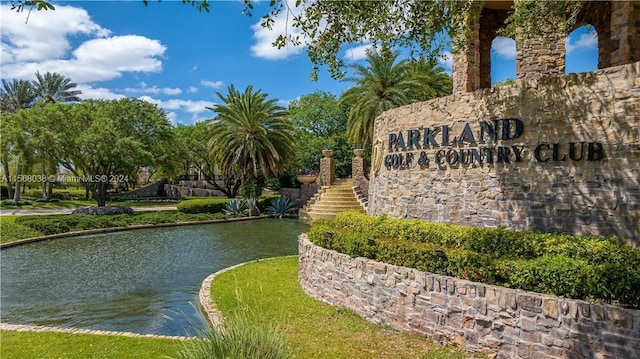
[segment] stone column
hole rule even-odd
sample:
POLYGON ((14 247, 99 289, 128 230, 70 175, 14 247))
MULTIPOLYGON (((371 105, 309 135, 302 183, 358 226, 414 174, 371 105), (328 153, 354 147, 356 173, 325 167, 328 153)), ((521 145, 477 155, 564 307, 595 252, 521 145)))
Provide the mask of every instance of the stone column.
POLYGON ((324 157, 320 159, 320 174, 319 176, 320 186, 330 186, 335 180, 335 161, 332 156, 333 156, 333 150, 323 150, 324 157))
POLYGON ((453 60, 452 64, 453 90, 453 94, 476 91, 480 87, 480 60, 479 43, 480 25, 478 19, 474 18, 469 18, 467 22, 472 32, 471 36, 468 40, 466 47, 452 54, 453 60))
POLYGON ((640 46, 638 46, 638 39, 640 35, 640 3, 628 1, 612 1, 611 6, 611 66, 616 66, 631 63, 636 61, 640 61, 640 46))
POLYGON ((368 190, 369 182, 365 175, 365 161, 363 157, 364 149, 354 149, 355 156, 352 161, 352 176, 353 186, 357 188, 360 193, 366 198, 368 198, 368 190))

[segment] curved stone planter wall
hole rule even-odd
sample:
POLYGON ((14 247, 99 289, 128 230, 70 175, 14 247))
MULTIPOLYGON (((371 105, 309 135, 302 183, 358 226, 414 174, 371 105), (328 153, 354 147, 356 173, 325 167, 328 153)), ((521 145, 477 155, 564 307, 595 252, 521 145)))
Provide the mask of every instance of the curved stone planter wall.
POLYGON ((482 351, 499 358, 640 358, 640 311, 621 308, 609 305, 569 299, 489 285, 423 272, 413 269, 385 264, 364 258, 352 258, 347 255, 313 245, 304 234, 299 238, 300 281, 302 288, 311 296, 329 304, 348 307, 369 321, 404 331, 433 337, 437 342, 452 342, 472 351, 482 351))

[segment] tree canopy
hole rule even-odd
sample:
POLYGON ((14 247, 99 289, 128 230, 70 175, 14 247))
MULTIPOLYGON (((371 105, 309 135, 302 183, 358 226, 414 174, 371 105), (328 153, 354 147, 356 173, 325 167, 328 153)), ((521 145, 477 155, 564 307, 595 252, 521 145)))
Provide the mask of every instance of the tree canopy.
POLYGON ((331 148, 334 152, 336 175, 341 178, 347 177, 350 173, 353 154, 351 150, 352 146, 347 143, 346 134, 346 125, 349 107, 339 103, 339 99, 331 93, 321 91, 318 91, 305 95, 298 99, 291 101, 288 108, 290 118, 295 131, 296 145, 295 161, 288 166, 290 174, 295 174, 301 170, 318 170, 322 150, 331 148))
POLYGON ((209 123, 210 129, 209 145, 212 157, 220 164, 224 175, 230 177, 235 173, 239 173, 240 180, 244 182, 252 176, 252 179, 265 178, 272 174, 277 176, 283 173, 285 164, 294 156, 293 146, 294 140, 291 123, 287 119, 287 114, 284 108, 276 104, 277 99, 268 99, 268 95, 260 91, 254 91, 252 86, 248 86, 244 92, 237 91, 233 85, 228 88, 228 93, 224 95, 218 92, 217 95, 224 103, 210 108, 218 115, 209 123))
MULTIPOLYGON (((272 45, 281 48, 288 45, 307 44, 307 54, 313 64, 312 77, 317 78, 320 65, 327 66, 333 78, 342 78, 345 74, 345 63, 339 55, 344 45, 368 43, 403 47, 410 49, 413 57, 435 58, 444 49, 452 47, 454 52, 464 47, 468 41, 470 32, 467 23, 469 16, 477 15, 484 1, 478 0, 372 0, 350 1, 319 0, 270 0, 268 13, 262 17, 261 23, 263 27, 275 30, 276 18, 284 11, 287 15, 287 23, 299 31, 284 30, 272 45)), ((565 0, 550 1, 520 0, 514 3, 514 10, 509 16, 502 34, 511 38, 517 33, 528 35, 538 33, 545 28, 567 32, 575 25, 580 11, 587 1, 565 0)), ((41 10, 55 9, 48 0, 11 0, 12 7, 20 12, 26 7, 41 10)), ((181 0, 186 4, 190 4, 199 11, 209 11, 210 0, 181 0)), ((245 5, 244 14, 253 16, 255 0, 242 0, 245 5)), ((142 0, 146 5, 149 0, 142 0)))
POLYGON ((34 107, 18 111, 15 115, 24 136, 37 144, 38 148, 77 177, 84 187, 92 193, 99 206, 106 205, 107 190, 112 183, 128 181, 140 167, 154 164, 163 157, 158 151, 163 148, 167 148, 170 140, 170 124, 164 112, 155 105, 144 101, 130 98, 116 100, 86 100, 78 104, 72 105, 63 103, 39 104, 34 107))

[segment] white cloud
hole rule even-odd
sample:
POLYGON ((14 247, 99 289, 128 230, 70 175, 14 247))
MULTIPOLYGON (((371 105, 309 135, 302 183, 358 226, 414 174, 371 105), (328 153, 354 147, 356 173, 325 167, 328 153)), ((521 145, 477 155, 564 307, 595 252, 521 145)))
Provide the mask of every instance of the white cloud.
POLYGON ((167 113, 180 111, 189 113, 191 116, 190 121, 193 122, 205 118, 209 118, 213 117, 213 112, 205 107, 212 107, 215 103, 207 101, 197 101, 178 99, 161 100, 145 95, 138 98, 147 101, 156 105, 164 109, 167 113))
POLYGON ((590 32, 581 34, 577 39, 574 38, 576 37, 568 36, 565 40, 566 53, 570 53, 578 49, 587 50, 592 50, 598 48, 598 42, 597 35, 594 30, 590 32), (572 42, 572 37, 576 41, 572 42))
POLYGON ((193 86, 192 86, 187 89, 187 93, 194 93, 198 92, 198 88, 193 86))
POLYGON ((148 87, 146 83, 142 82, 139 84, 141 88, 125 88, 124 91, 127 92, 132 93, 155 94, 155 95, 159 94, 170 95, 170 96, 175 95, 182 93, 182 90, 178 88, 170 88, 166 87, 162 88, 155 86, 148 87))
POLYGON ((514 60, 516 57, 516 44, 514 40, 506 37, 498 36, 492 42, 492 46, 491 51, 499 57, 503 59, 510 60, 514 60))
POLYGON ((100 99, 107 100, 118 99, 126 97, 126 96, 112 92, 110 89, 99 87, 95 88, 87 85, 79 84, 77 87, 77 89, 83 92, 78 96, 82 99, 100 99))
POLYGON ((110 31, 91 21, 85 9, 68 6, 57 6, 55 11, 39 12, 32 12, 28 23, 25 25, 26 14, 13 12, 8 5, 2 5, 0 9, 2 20, 0 29, 2 33, 2 59, 0 70, 5 78, 15 78, 32 79, 35 72, 57 72, 79 83, 109 80, 121 76, 123 72, 158 72, 163 68, 160 58, 167 49, 159 41, 136 35, 115 36, 109 37, 110 31), (70 36, 84 35, 89 38, 75 49, 71 49, 70 36))
POLYGON ((369 43, 368 44, 364 44, 356 47, 351 47, 346 50, 344 56, 345 59, 349 61, 353 62, 367 58, 366 57, 366 53, 371 47, 372 49, 373 44, 369 43))
POLYGON ((292 24, 293 13, 299 13, 303 11, 303 4, 295 8, 290 8, 287 2, 284 3, 285 8, 276 16, 271 30, 261 26, 259 22, 250 27, 254 32, 253 36, 256 42, 251 48, 251 51, 254 56, 271 60, 278 60, 287 58, 302 52, 306 46, 307 40, 300 30, 293 27, 292 24), (300 36, 301 44, 297 46, 289 43, 284 47, 280 49, 273 46, 273 43, 280 34, 285 35, 300 36))
POLYGON ((9 63, 36 61, 41 61, 64 56, 71 47, 68 37, 72 35, 84 35, 102 37, 108 36, 110 31, 101 27, 92 21, 85 9, 68 6, 57 6, 55 11, 32 11, 26 24, 27 12, 18 13, 11 10, 10 5, 1 5, 0 10, 2 21, 2 63, 9 63))
POLYGON ((215 89, 223 88, 224 84, 222 81, 215 81, 205 80, 201 80, 201 85, 207 87, 215 89))

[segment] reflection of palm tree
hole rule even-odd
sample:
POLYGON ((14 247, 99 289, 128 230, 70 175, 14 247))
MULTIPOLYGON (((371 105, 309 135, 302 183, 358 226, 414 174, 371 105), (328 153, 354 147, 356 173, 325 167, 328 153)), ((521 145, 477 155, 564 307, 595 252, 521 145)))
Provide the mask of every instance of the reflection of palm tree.
POLYGON ((398 61, 399 52, 383 47, 380 52, 373 50, 367 51, 367 66, 357 64, 349 65, 355 72, 355 76, 344 79, 357 84, 342 95, 341 101, 351 105, 348 121, 348 140, 354 143, 362 144, 366 147, 372 144, 374 123, 376 117, 386 110, 418 101, 422 101, 451 93, 451 79, 447 74, 443 73, 441 68, 437 68, 425 61, 410 61, 406 60, 398 61))
POLYGON ((267 100, 267 94, 258 91, 254 92, 252 86, 248 86, 242 94, 230 85, 227 96, 217 93, 224 104, 209 108, 218 114, 211 122, 210 141, 211 154, 222 166, 225 176, 231 176, 238 171, 242 180, 246 179, 248 174, 257 179, 260 174, 266 178, 270 173, 277 175, 283 173, 283 164, 293 157, 293 129, 291 124, 287 119, 287 113, 283 107, 276 105, 276 99, 267 100))
POLYGON ((77 96, 83 93, 79 90, 72 90, 77 87, 76 83, 71 82, 71 79, 57 73, 52 73, 48 72, 43 75, 36 71, 36 80, 33 81, 33 85, 37 93, 37 95, 47 103, 60 102, 79 102, 82 100, 77 96))

